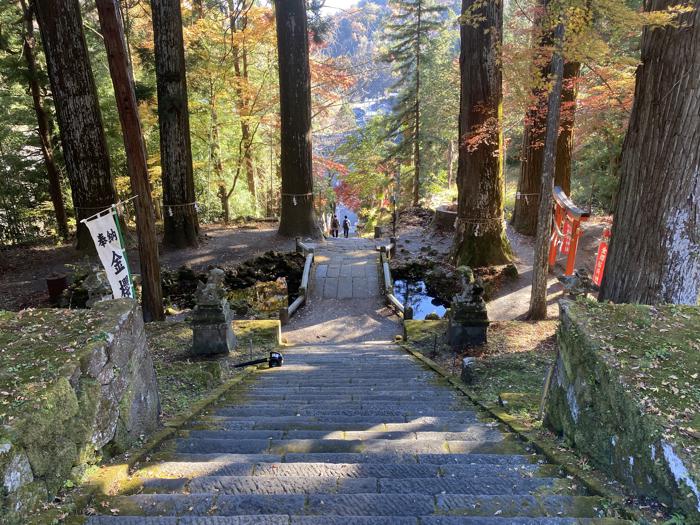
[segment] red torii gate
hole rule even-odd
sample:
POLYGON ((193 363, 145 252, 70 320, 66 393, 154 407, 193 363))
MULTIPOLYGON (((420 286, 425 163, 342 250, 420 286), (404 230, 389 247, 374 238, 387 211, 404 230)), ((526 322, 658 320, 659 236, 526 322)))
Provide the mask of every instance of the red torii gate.
POLYGON ((555 207, 550 240, 549 263, 550 268, 554 266, 558 252, 567 256, 565 275, 569 276, 574 274, 577 247, 581 232, 580 224, 590 218, 590 213, 577 207, 560 187, 556 186, 553 192, 555 207))

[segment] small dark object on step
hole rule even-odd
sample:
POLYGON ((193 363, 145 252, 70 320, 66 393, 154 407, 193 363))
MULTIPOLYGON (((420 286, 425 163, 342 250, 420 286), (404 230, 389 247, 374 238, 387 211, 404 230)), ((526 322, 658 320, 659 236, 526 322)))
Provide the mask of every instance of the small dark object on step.
POLYGON ((241 363, 234 365, 234 368, 240 368, 253 365, 262 364, 267 362, 270 368, 281 367, 284 361, 283 355, 278 352, 270 352, 269 358, 263 358, 249 361, 241 363))

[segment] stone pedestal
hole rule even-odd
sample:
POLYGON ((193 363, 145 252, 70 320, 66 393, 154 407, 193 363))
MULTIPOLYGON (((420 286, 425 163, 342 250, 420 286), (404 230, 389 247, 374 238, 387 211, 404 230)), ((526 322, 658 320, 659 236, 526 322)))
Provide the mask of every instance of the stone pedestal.
POLYGON ((235 348, 236 340, 232 328, 232 315, 227 301, 224 299, 220 305, 199 305, 195 307, 192 318, 193 340, 190 355, 201 356, 227 354, 235 348))
POLYGON ((193 343, 189 353, 194 356, 205 356, 221 354, 227 354, 235 348, 235 336, 232 329, 232 315, 223 285, 224 273, 221 269, 214 268, 210 271, 206 285, 200 282, 195 296, 197 304, 192 315, 193 343))
POLYGON ((487 330, 489 325, 489 321, 463 323, 449 318, 448 329, 448 338, 449 344, 454 347, 478 346, 487 343, 487 330))
POLYGON ((473 273, 469 267, 460 267, 457 271, 461 274, 462 286, 462 293, 454 297, 448 315, 448 343, 454 348, 486 344, 489 322, 485 303, 482 297, 483 288, 474 278, 473 273))

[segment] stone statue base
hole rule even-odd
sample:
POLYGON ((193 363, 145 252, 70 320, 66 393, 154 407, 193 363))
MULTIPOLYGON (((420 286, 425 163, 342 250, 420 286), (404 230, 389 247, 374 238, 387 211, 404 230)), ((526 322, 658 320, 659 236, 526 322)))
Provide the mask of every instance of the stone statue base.
POLYGON ((483 289, 480 282, 475 279, 473 272, 469 267, 460 267, 456 270, 461 277, 462 293, 454 296, 448 315, 448 343, 454 348, 483 345, 487 342, 487 331, 489 323, 486 305, 482 297, 483 289))
POLYGON ((232 329, 232 317, 227 300, 223 300, 220 305, 199 305, 195 307, 192 317, 193 341, 189 354, 195 356, 203 356, 227 354, 236 347, 236 339, 232 329))
POLYGON ((450 318, 448 325, 448 342, 450 346, 455 347, 478 346, 487 343, 487 332, 489 324, 489 320, 483 321, 473 321, 460 322, 450 318))

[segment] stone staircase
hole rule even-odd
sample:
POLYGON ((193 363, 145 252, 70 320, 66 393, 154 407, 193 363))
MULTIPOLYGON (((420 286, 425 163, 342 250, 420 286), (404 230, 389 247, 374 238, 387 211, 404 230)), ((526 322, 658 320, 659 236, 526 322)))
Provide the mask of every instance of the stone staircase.
POLYGON ((615 524, 628 522, 605 517, 606 501, 589 495, 575 481, 564 476, 493 423, 481 421, 465 397, 440 383, 438 377, 392 345, 384 344, 305 346, 287 350, 283 368, 262 371, 229 395, 175 439, 167 443, 133 474, 138 487, 132 494, 110 497, 104 510, 114 515, 89 517, 88 525, 211 525, 346 524, 371 525, 534 524, 615 524))

